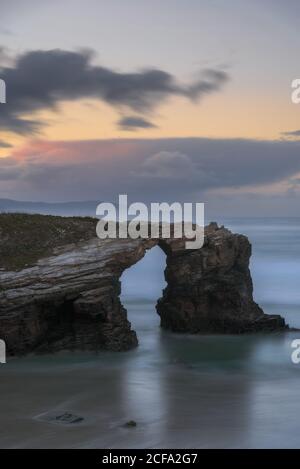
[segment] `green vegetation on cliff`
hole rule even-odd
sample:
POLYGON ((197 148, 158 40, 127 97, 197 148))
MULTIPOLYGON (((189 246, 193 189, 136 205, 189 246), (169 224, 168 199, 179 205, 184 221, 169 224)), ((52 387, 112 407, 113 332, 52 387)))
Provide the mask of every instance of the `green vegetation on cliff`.
POLYGON ((55 248, 65 245, 88 240, 96 236, 96 229, 97 219, 89 217, 65 217, 34 214, 12 213, 0 213, 0 269, 11 270, 19 270, 25 267, 32 266, 38 259, 52 255, 55 248))

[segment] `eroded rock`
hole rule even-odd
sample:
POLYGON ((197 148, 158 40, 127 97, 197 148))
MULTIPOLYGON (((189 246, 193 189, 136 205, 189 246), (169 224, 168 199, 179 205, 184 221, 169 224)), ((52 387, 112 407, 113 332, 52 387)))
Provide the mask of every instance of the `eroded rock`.
POLYGON ((249 260, 251 253, 251 246, 247 238, 213 224, 206 227, 204 247, 198 250, 185 250, 183 239, 164 239, 133 240, 129 239, 101 240, 94 238, 58 247, 50 256, 35 261, 34 265, 14 271, 2 267, 0 271, 0 338, 6 340, 8 354, 51 351, 65 349, 113 350, 117 351, 131 349, 137 345, 137 338, 127 318, 127 313, 120 301, 120 278, 124 270, 139 261, 147 250, 158 244, 167 254, 166 280, 168 285, 157 305, 162 327, 178 332, 204 333, 209 332, 234 333, 277 330, 285 328, 284 319, 279 316, 267 316, 253 300, 249 260))
POLYGON ((216 223, 211 223, 205 230, 205 242, 203 248, 195 251, 185 250, 180 241, 169 241, 164 249, 167 253, 167 266, 165 272, 167 284, 162 297, 157 304, 157 310, 161 318, 161 326, 176 332, 203 333, 240 333, 278 330, 286 328, 284 319, 278 315, 266 315, 260 307, 253 301, 253 286, 249 266, 249 262, 251 254, 251 246, 246 236, 232 233, 224 227, 219 228, 216 223))
POLYGON ((81 423, 84 421, 84 418, 82 417, 67 411, 58 413, 55 413, 54 411, 50 411, 43 414, 41 414, 35 417, 36 420, 44 422, 57 424, 64 425, 73 425, 81 423))

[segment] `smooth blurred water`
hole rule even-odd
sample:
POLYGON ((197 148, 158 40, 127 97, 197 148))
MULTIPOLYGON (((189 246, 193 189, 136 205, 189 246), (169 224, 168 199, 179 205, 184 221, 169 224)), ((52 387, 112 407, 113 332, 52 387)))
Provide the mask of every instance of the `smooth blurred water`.
MULTIPOLYGON (((128 310, 128 315, 139 337, 140 345, 137 349, 124 353, 67 353, 11 360, 5 365, 0 365, 0 412, 1 418, 0 447, 97 447, 159 447, 212 448, 219 447, 300 448, 300 406, 299 393, 300 366, 291 362, 291 340, 300 337, 300 331, 267 335, 227 336, 191 336, 168 333, 160 329, 155 303, 163 287, 164 254, 155 247, 135 266, 124 273, 122 280, 122 300, 128 310), (35 417, 50 410, 59 412, 70 411, 85 418, 81 424, 65 426, 38 421, 35 417), (124 428, 123 424, 132 419, 138 423, 136 428, 124 428)), ((256 299, 269 313, 280 313, 286 317, 291 326, 300 327, 300 300, 299 291, 300 269, 300 219, 273 220, 226 220, 226 225, 235 231, 249 235, 253 245, 252 269, 256 299)))
POLYGON ((283 314, 287 319, 292 327, 300 327, 300 289, 300 218, 277 218, 259 219, 244 219, 224 220, 224 224, 235 232, 246 234, 249 238, 253 247, 253 254, 251 260, 251 269, 254 286, 254 294, 255 298, 264 308, 266 312, 283 314), (299 313, 299 315, 293 313, 299 313))

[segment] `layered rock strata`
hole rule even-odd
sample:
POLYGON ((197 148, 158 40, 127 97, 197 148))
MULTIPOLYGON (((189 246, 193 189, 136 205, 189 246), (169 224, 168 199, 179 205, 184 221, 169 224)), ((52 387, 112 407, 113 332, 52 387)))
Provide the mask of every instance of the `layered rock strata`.
POLYGON ((279 316, 265 314, 253 300, 253 290, 249 264, 251 245, 245 236, 232 233, 228 230, 213 223, 205 228, 205 245, 199 250, 185 250, 184 239, 123 239, 101 240, 94 238, 57 247, 48 257, 41 257, 31 265, 14 271, 0 265, 0 338, 5 340, 8 351, 11 355, 67 349, 112 350, 117 351, 131 349, 137 345, 137 338, 127 318, 127 313, 120 301, 120 278, 123 272, 142 258, 147 250, 158 244, 163 249, 167 256, 165 275, 167 286, 157 304, 157 311, 160 316, 162 327, 177 332, 202 333, 238 333, 279 330, 286 328, 284 319, 279 316))

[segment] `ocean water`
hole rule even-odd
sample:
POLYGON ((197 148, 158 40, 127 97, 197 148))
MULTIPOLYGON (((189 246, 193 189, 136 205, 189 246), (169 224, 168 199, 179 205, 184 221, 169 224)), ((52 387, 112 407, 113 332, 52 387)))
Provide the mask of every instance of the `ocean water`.
MULTIPOLYGON (((164 286, 164 255, 159 248, 154 248, 137 264, 122 275, 122 300, 128 311, 128 316, 138 335, 140 344, 137 349, 124 353, 64 353, 10 360, 4 365, 0 365, 0 413, 1 417, 0 448, 140 448, 300 448, 300 366, 291 362, 291 340, 300 337, 300 330, 269 335, 221 336, 199 336, 173 334, 160 329, 155 304, 164 286), (65 425, 43 421, 40 417, 48 412, 58 415, 68 411, 83 418, 82 423, 65 425), (133 428, 125 428, 124 423, 134 419, 138 425, 133 428)), ((292 327, 300 327, 300 219, 235 219, 221 221, 234 231, 248 235, 253 245, 251 268, 254 284, 255 298, 268 313, 281 313, 292 327)))

